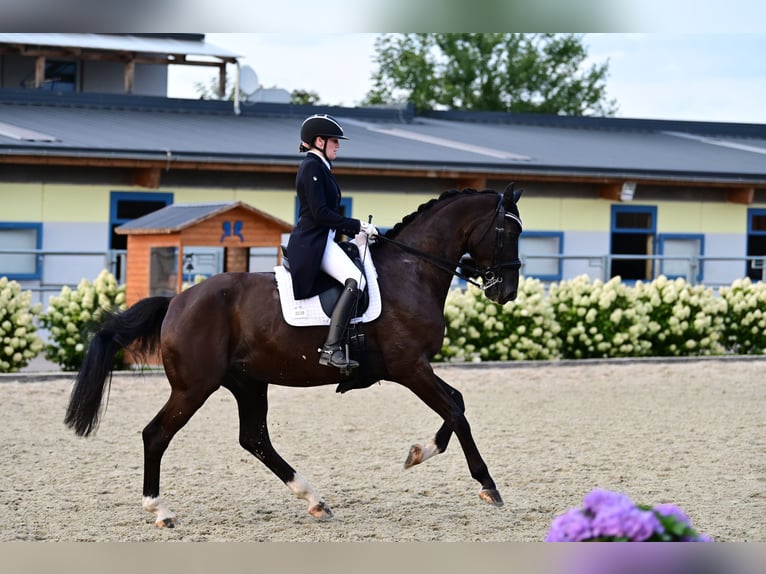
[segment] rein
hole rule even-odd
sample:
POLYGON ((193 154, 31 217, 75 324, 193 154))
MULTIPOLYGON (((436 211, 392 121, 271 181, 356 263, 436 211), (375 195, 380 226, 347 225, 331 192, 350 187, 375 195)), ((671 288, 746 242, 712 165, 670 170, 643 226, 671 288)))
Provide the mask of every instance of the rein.
MULTIPOLYGON (((502 269, 507 268, 521 267, 521 262, 519 258, 505 262, 497 262, 504 245, 505 217, 516 220, 521 226, 521 221, 516 215, 506 212, 503 202, 503 198, 501 194, 496 208, 495 231, 495 247, 493 253, 491 266, 487 267, 477 264, 470 260, 461 259, 457 263, 428 253, 380 234, 375 238, 395 245, 401 249, 428 261, 440 269, 458 277, 479 288, 485 290, 503 281, 499 273, 502 269), (479 276, 484 280, 481 284, 473 278, 479 276)), ((479 242, 482 241, 491 228, 490 224, 479 242)))

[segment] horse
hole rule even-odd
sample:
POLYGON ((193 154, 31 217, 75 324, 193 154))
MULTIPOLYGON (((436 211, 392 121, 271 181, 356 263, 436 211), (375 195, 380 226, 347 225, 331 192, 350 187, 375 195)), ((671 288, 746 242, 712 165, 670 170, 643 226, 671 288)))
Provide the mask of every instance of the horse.
POLYGON ((444 421, 429 443, 411 445, 404 467, 413 467, 445 451, 454 432, 461 445, 471 476, 480 483, 479 499, 498 507, 504 503, 472 436, 461 393, 435 374, 430 361, 441 349, 445 330, 444 305, 454 274, 482 287, 487 298, 501 305, 516 298, 521 264, 518 253, 521 222, 517 204, 522 192, 510 184, 502 193, 489 189, 452 189, 425 203, 368 246, 377 270, 382 307, 379 317, 362 325, 364 344, 357 357, 361 365, 350 373, 318 363, 318 350, 326 333, 326 327, 290 327, 282 316, 274 272, 223 272, 175 295, 146 297, 122 311, 106 313, 94 330, 72 388, 64 423, 82 437, 95 432, 103 415, 102 398, 111 381, 115 357, 126 348, 137 358, 159 351, 170 388, 170 398, 142 431, 144 451, 143 508, 154 514, 156 527, 175 527, 178 518, 160 495, 160 459, 174 436, 215 391, 224 386, 236 399, 239 419, 239 443, 284 482, 293 495, 307 502, 309 514, 319 520, 332 518, 332 510, 311 484, 277 453, 270 441, 267 421, 269 385, 304 387, 335 384, 364 388, 380 381, 395 382, 409 389, 444 421))

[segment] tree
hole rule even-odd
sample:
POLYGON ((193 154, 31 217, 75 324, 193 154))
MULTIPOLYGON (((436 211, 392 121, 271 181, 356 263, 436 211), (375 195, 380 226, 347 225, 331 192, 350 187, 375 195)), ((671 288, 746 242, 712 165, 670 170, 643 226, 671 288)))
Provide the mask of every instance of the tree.
POLYGON ((442 109, 558 114, 563 115, 613 115, 617 108, 616 101, 606 99, 605 84, 609 63, 595 64, 586 69, 584 62, 588 55, 580 34, 465 33, 408 33, 404 34, 383 34, 376 39, 376 61, 380 68, 372 75, 373 85, 363 104, 370 105, 412 102, 419 111, 442 109))
POLYGON ((320 104, 320 99, 318 93, 314 91, 310 91, 297 89, 291 92, 291 104, 298 104, 300 105, 305 104, 312 105, 316 105, 320 104))

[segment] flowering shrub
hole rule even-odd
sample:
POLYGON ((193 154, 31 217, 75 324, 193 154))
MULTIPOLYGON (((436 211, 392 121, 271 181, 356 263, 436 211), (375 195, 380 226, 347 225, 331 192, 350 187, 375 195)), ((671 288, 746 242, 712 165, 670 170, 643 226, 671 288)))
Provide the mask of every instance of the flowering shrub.
POLYGON ((22 291, 20 285, 15 281, 11 281, 4 277, 0 277, 0 373, 7 373, 17 372, 28 364, 30 360, 39 354, 43 347, 43 342, 36 334, 37 328, 33 322, 34 316, 39 315, 41 311, 41 304, 30 305, 32 291, 22 291))
POLYGON ((545 300, 544 286, 539 280, 522 278, 519 283, 517 299, 502 306, 489 301, 478 287, 470 285, 464 290, 452 290, 448 295, 445 307, 445 336, 442 348, 436 360, 461 361, 520 360, 550 359, 557 357, 559 344, 557 335, 559 328, 554 319, 552 311, 545 300))
POLYGON ((660 504, 653 507, 635 504, 626 496, 620 493, 599 489, 595 489, 584 497, 582 508, 575 508, 554 518, 546 538, 546 542, 572 542, 595 541, 620 542, 670 542, 685 541, 712 542, 712 537, 698 533, 693 527, 690 519, 681 509, 671 504, 660 504))
POLYGON ((631 290, 616 277, 605 283, 599 280, 592 281, 586 274, 554 285, 550 287, 549 300, 561 329, 561 356, 565 358, 594 358, 640 356, 648 354, 650 344, 643 337, 648 325, 642 319, 642 309, 631 290))
MULTIPOLYGON (((49 330, 52 342, 45 346, 45 355, 47 359, 58 364, 65 370, 78 370, 82 364, 86 348, 87 329, 100 319, 105 310, 125 309, 125 285, 118 285, 114 276, 104 269, 91 284, 86 278, 80 282, 75 291, 66 286, 62 290, 60 296, 50 298, 48 310, 40 316, 41 323, 49 330)), ((122 352, 115 359, 115 368, 120 368, 122 361, 122 352)))
POLYGON ((649 283, 637 282, 635 286, 636 300, 643 304, 643 308, 647 321, 647 327, 642 336, 650 346, 649 354, 653 356, 721 355, 725 351, 721 343, 724 319, 727 306, 726 301, 715 296, 713 290, 700 285, 691 285, 681 278, 670 280, 663 275, 649 283))
POLYGON ((766 283, 760 282, 753 284, 749 278, 733 281, 730 287, 720 288, 720 296, 728 305, 727 311, 724 317, 723 332, 723 343, 727 350, 741 354, 766 354, 766 283))

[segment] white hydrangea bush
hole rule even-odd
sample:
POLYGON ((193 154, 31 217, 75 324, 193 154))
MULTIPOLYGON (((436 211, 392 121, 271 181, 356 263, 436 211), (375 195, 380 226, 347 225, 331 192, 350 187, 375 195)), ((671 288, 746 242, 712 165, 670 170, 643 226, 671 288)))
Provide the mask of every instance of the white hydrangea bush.
POLYGON ((719 290, 720 297, 727 303, 727 310, 724 317, 723 332, 723 344, 729 352, 740 354, 766 354, 766 283, 762 282, 753 283, 749 277, 742 279, 736 280, 728 287, 724 287, 719 290))
MULTIPOLYGON (((121 310, 125 309, 125 285, 119 285, 114 275, 104 269, 93 282, 83 279, 74 291, 66 285, 58 296, 50 297, 48 310, 40 316, 41 324, 49 330, 51 342, 45 346, 45 355, 47 359, 60 365, 64 370, 71 371, 78 370, 82 364, 87 346, 88 328, 102 318, 104 311, 121 310)), ((115 366, 120 367, 122 357, 119 353, 115 360, 115 366)))
POLYGON ((552 308, 547 300, 544 285, 539 279, 520 277, 517 298, 503 305, 496 318, 505 328, 495 330, 500 336, 489 344, 488 349, 480 351, 483 360, 548 360, 558 358, 561 344, 559 337, 560 327, 556 319, 552 308))
POLYGON ((0 373, 14 373, 27 366, 30 361, 40 353, 44 345, 43 341, 36 333, 35 317, 41 313, 42 307, 40 303, 31 305, 32 291, 22 291, 20 284, 5 277, 0 277, 0 373))
POLYGON ((545 299, 544 287, 540 280, 521 277, 519 281, 517 300, 501 306, 487 299, 481 289, 469 284, 465 290, 456 289, 449 292, 445 305, 445 335, 441 351, 434 359, 438 361, 467 362, 552 359, 558 356, 558 326, 545 299))
POLYGON ((636 297, 643 305, 648 328, 643 337, 650 343, 649 354, 653 356, 689 356, 718 355, 724 353, 723 336, 724 320, 728 305, 725 299, 715 296, 713 289, 700 285, 693 285, 687 282, 683 278, 669 279, 665 276, 660 276, 649 283, 636 282, 635 287, 636 297))
POLYGON ((605 283, 598 279, 593 280, 587 275, 583 275, 551 285, 549 292, 549 301, 561 330, 561 357, 569 359, 644 356, 649 353, 650 344, 643 336, 649 326, 643 314, 643 307, 633 291, 616 276, 605 283))

